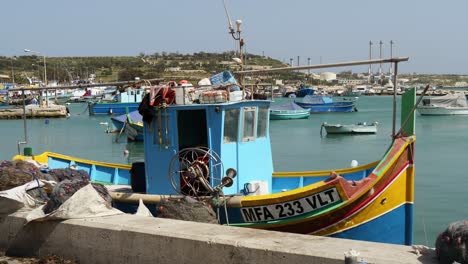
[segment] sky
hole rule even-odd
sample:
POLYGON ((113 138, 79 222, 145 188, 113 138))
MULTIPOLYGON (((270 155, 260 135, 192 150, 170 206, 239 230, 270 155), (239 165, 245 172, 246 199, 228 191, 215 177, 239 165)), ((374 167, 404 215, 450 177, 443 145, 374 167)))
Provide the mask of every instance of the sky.
MULTIPOLYGON (((370 0, 324 0, 225 0, 232 22, 240 18, 247 52, 271 57, 289 63, 291 57, 297 66, 297 55, 301 65, 307 65, 309 57, 311 64, 343 62, 353 60, 365 60, 369 58, 369 41, 373 41, 372 58, 378 58, 380 53, 378 42, 383 41, 382 52, 385 58, 390 56, 390 40, 394 41, 393 56, 410 57, 409 62, 399 64, 399 73, 437 73, 468 74, 468 22, 467 18, 468 0, 394 0, 390 1, 370 0)), ((170 52, 191 53, 203 51, 208 52, 221 52, 234 49, 234 41, 228 33, 228 26, 222 0, 25 0, 2 0, 1 4, 0 45, 0 56, 26 55, 24 49, 39 51, 49 57, 66 56, 135 56, 142 52, 148 54, 165 51, 170 52)), ((366 72, 368 67, 360 66, 351 69, 356 72, 366 72)), ((384 66, 387 72, 389 66, 384 66)))

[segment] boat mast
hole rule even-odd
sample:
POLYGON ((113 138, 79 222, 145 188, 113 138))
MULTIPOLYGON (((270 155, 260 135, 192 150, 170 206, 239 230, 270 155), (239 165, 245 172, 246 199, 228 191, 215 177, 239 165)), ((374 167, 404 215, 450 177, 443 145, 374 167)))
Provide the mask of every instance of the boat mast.
POLYGON ((396 100, 397 92, 397 80, 398 66, 398 62, 395 62, 394 65, 393 87, 393 115, 392 134, 392 139, 395 135, 396 125, 396 112, 397 98, 396 100))
MULTIPOLYGON (((371 84, 372 74, 372 64, 369 64, 368 75, 368 84, 371 84)), ((372 43, 373 45, 372 41, 369 41, 369 60, 372 60, 372 43)))
MULTIPOLYGON (((226 0, 223 0, 223 2, 224 8, 228 23, 229 31, 229 33, 236 42, 236 48, 239 48, 238 52, 239 58, 233 58, 233 59, 240 67, 240 71, 244 71, 245 56, 243 50, 245 44, 244 40, 241 36, 241 32, 242 32, 241 28, 242 22, 241 20, 236 20, 236 31, 235 31, 230 17, 229 14, 226 3, 226 0)), ((240 83, 242 87, 244 83, 244 76, 241 76, 240 83)), ((243 87, 242 90, 242 97, 245 98, 245 91, 243 87)), ((252 88, 251 95, 251 99, 253 99, 253 86, 252 88)))

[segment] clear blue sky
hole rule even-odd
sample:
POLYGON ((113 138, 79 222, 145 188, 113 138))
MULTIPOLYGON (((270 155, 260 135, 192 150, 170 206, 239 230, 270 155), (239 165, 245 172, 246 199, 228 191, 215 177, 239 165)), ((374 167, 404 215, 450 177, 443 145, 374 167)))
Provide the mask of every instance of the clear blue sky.
MULTIPOLYGON (((242 19, 247 52, 266 55, 287 62, 294 57, 294 65, 298 55, 301 59, 301 64, 307 64, 307 58, 311 57, 311 64, 326 63, 368 59, 369 39, 376 43, 380 40, 384 41, 383 52, 388 58, 390 49, 389 40, 395 41, 394 52, 395 56, 410 56, 410 62, 401 64, 401 72, 468 74, 468 33, 467 24, 468 0, 400 0, 386 1, 356 0, 352 1, 274 0, 226 0, 232 20, 242 19)), ((203 51, 218 52, 234 49, 234 42, 227 33, 227 24, 221 0, 39 0, 10 0, 1 2, 0 56, 24 55, 23 48, 44 52, 48 56, 94 56, 137 55, 141 52, 149 54, 162 51, 188 53, 203 51)), ((374 45, 373 58, 379 55, 378 45, 374 45)), ((356 71, 365 71, 365 67, 352 69, 356 71)))

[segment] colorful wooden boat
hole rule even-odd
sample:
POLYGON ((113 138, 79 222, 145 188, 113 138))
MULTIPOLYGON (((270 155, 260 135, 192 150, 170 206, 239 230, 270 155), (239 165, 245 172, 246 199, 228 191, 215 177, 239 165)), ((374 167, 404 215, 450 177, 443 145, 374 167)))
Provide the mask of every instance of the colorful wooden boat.
POLYGON ((138 141, 143 141, 143 128, 142 117, 138 111, 133 111, 129 113, 117 116, 111 118, 113 124, 116 130, 125 132, 129 140, 138 141))
POLYGON ((293 102, 289 102, 291 103, 281 105, 277 105, 271 106, 270 111, 270 120, 275 120, 296 119, 304 119, 309 117, 310 115, 310 111, 301 107, 293 102))
POLYGON ((144 95, 144 89, 127 89, 127 91, 120 93, 117 97, 117 102, 97 102, 89 101, 88 104, 89 111, 89 115, 102 115, 119 114, 123 114, 137 110, 140 103, 144 95))
POLYGON ((28 158, 47 163, 51 168, 64 167, 76 164, 90 173, 92 180, 114 184, 134 184, 138 176, 143 183, 144 194, 112 192, 114 202, 119 209, 134 209, 140 198, 154 211, 162 196, 181 197, 188 195, 202 199, 210 199, 215 206, 221 206, 219 216, 221 223, 235 226, 381 242, 400 244, 413 244, 414 154, 414 111, 415 91, 403 95, 402 120, 410 120, 394 138, 384 157, 377 162, 354 168, 320 171, 273 173, 268 117, 270 102, 256 100, 214 104, 169 105, 164 109, 157 105, 148 108, 157 112, 152 119, 144 118, 144 133, 145 160, 143 176, 128 173, 129 166, 89 161, 46 152, 38 156, 14 158, 28 158))
POLYGON ((126 134, 128 139, 134 141, 143 141, 144 138, 143 133, 143 124, 141 120, 134 120, 129 114, 127 118, 127 123, 124 129, 125 133, 126 134))
POLYGON ((355 105, 357 100, 356 98, 345 100, 342 99, 336 100, 332 97, 328 96, 308 96, 303 97, 305 98, 301 101, 296 101, 294 102, 305 109, 309 109, 311 113, 330 112, 352 112, 356 111, 355 105))
POLYGON ((321 126, 321 132, 320 132, 322 135, 322 130, 324 127, 328 135, 329 134, 373 134, 377 133, 377 130, 378 122, 374 122, 370 124, 368 124, 365 122, 361 122, 354 124, 345 125, 339 124, 329 124, 325 122, 321 126))

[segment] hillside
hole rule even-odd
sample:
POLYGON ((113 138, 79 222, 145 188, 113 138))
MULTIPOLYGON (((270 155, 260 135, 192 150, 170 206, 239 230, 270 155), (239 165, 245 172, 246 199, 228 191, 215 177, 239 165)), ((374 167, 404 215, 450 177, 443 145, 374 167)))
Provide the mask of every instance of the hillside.
MULTIPOLYGON (((68 83, 74 80, 84 80, 95 74, 95 80, 104 82, 111 81, 123 81, 132 80, 136 77, 149 79, 150 78, 175 79, 183 78, 192 81, 197 81, 203 78, 211 76, 214 73, 228 69, 233 70, 240 69, 232 59, 236 55, 232 52, 218 53, 207 53, 203 52, 190 54, 167 53, 163 52, 150 55, 141 54, 133 57, 46 57, 47 80, 56 80, 62 83, 68 83)), ((29 83, 27 78, 36 77, 42 80, 44 77, 44 70, 43 57, 33 56, 20 56, 15 58, 9 57, 0 57, 0 74, 11 76, 14 71, 15 82, 25 84, 29 83)), ((247 68, 252 69, 284 66, 280 61, 270 58, 251 54, 247 54, 247 68)))
MULTIPOLYGON (((133 80, 137 77, 148 79, 153 78, 158 78, 166 80, 176 80, 185 79, 194 82, 218 72, 226 70, 238 70, 239 66, 231 59, 238 56, 233 52, 213 53, 202 52, 190 54, 185 54, 161 52, 153 54, 141 54, 137 56, 93 57, 46 57, 47 77, 49 81, 56 80, 63 85, 78 80, 86 80, 92 76, 96 82, 124 81, 133 80)), ((12 76, 13 71, 15 82, 21 84, 29 84, 29 79, 44 80, 44 70, 43 57, 34 56, 0 57, 0 75, 12 76)), ((468 83, 468 75, 457 75, 413 74, 399 74, 399 80, 406 79, 408 85, 430 84, 434 86, 459 86, 468 83)), ((334 83, 319 82, 306 76, 305 72, 285 72, 272 75, 260 77, 260 81, 273 83, 275 79, 289 80, 290 83, 305 82, 324 85, 330 85, 334 83)), ((247 54, 246 69, 262 69, 288 66, 278 60, 253 54, 247 54)), ((346 71, 337 74, 338 78, 354 79, 359 78, 357 74, 350 71, 346 71)))

